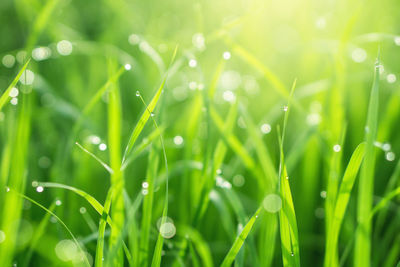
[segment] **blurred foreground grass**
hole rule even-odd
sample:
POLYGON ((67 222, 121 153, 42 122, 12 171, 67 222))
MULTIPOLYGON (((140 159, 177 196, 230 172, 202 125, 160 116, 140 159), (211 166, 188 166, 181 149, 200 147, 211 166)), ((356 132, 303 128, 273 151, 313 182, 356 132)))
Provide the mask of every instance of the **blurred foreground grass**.
POLYGON ((399 73, 400 45, 399 18, 400 4, 393 0, 376 1, 258 0, 209 1, 45 0, 2 0, 0 4, 0 218, 0 266, 232 266, 400 266, 399 163, 396 157, 400 148, 396 132, 400 116, 399 73))

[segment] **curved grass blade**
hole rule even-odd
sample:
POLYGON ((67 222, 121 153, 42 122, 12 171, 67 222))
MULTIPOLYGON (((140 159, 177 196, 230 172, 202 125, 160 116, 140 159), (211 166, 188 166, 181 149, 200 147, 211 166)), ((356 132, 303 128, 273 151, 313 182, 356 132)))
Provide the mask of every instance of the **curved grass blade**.
MULTIPOLYGON (((154 125, 158 132, 162 149, 164 159, 166 176, 166 187, 164 205, 162 216, 161 225, 165 224, 166 222, 168 211, 168 163, 166 153, 163 136, 157 123, 153 116, 150 114, 152 114, 148 106, 145 102, 141 95, 139 95, 139 97, 143 104, 145 105, 147 114, 152 120, 154 125)), ((163 243, 164 239, 160 232, 159 232, 155 248, 151 265, 153 267, 159 267, 161 264, 161 259, 163 243)), ((174 56, 175 58, 176 51, 175 49, 174 56)))
MULTIPOLYGON (((166 176, 166 187, 164 205, 161 223, 160 225, 162 225, 166 223, 167 216, 168 212, 168 178, 168 164, 164 141, 163 137, 155 119, 151 116, 154 125, 157 130, 158 130, 162 149, 164 159, 166 176)), ((159 267, 161 264, 161 259, 163 243, 164 238, 163 237, 160 232, 159 232, 155 248, 151 265, 153 267, 159 267)), ((145 106, 146 106, 146 110, 149 114, 151 113, 143 99, 140 95, 140 98, 145 106)), ((175 57, 176 51, 176 50, 175 50, 174 55, 175 57)))
MULTIPOLYGON (((49 221, 51 214, 52 213, 46 212, 45 216, 43 218, 36 229, 34 234, 30 243, 29 249, 25 255, 22 266, 28 267, 26 266, 28 266, 34 250, 39 240, 42 236, 45 231, 49 221)), ((53 212, 56 206, 57 205, 54 201, 48 209, 49 211, 53 212)))
POLYGON ((72 232, 62 220, 54 213, 53 212, 34 200, 23 194, 19 193, 16 191, 12 189, 10 189, 10 192, 12 192, 25 199, 36 205, 44 210, 55 218, 56 218, 59 223, 64 227, 71 236, 74 242, 77 246, 77 247, 80 251, 82 254, 82 258, 83 256, 86 265, 90 267, 89 261, 88 260, 86 254, 73 234, 72 232))
MULTIPOLYGON (((46 182, 39 182, 38 185, 39 186, 50 188, 54 188, 65 189, 71 191, 84 198, 99 214, 99 215, 103 215, 104 209, 100 202, 98 201, 92 196, 84 191, 71 186, 66 185, 58 183, 46 182)), ((107 222, 108 222, 110 226, 112 224, 111 219, 106 213, 107 222)))
POLYGON ((381 200, 372 210, 370 215, 369 216, 369 220, 372 220, 372 218, 376 213, 384 208, 389 202, 392 199, 399 195, 400 195, 400 187, 399 187, 394 190, 390 192, 382 199, 381 200))
POLYGON ((375 72, 373 84, 371 91, 368 109, 365 137, 366 145, 364 162, 362 166, 360 179, 359 180, 358 200, 357 211, 357 222, 360 224, 361 230, 357 232, 355 247, 355 252, 354 263, 356 267, 366 267, 370 266, 371 244, 371 230, 372 226, 368 217, 372 209, 374 186, 375 160, 375 150, 374 143, 376 139, 377 132, 378 116, 379 90, 379 79, 380 71, 379 52, 378 54, 378 58, 375 64, 375 72))
MULTIPOLYGON (((121 171, 125 170, 134 160, 135 159, 147 148, 148 148, 150 144, 154 141, 154 139, 158 137, 159 133, 160 132, 156 129, 146 137, 143 139, 142 143, 138 145, 136 149, 134 149, 130 155, 130 156, 127 157, 125 161, 121 166, 121 171)), ((160 126, 159 126, 161 134, 162 133, 165 131, 166 127, 162 125, 160 126)))
POLYGON ((201 235, 197 230, 186 225, 178 225, 178 227, 181 231, 182 235, 186 237, 190 240, 190 244, 193 244, 193 247, 201 259, 202 265, 198 265, 200 266, 209 267, 213 267, 212 255, 209 246, 208 246, 206 241, 203 239, 201 235))
POLYGON ((329 228, 328 237, 325 260, 325 266, 338 266, 337 255, 337 245, 339 237, 341 225, 345 214, 350 197, 351 192, 354 184, 362 161, 364 156, 365 150, 365 143, 361 143, 355 150, 349 162, 345 172, 341 183, 334 210, 333 219, 329 228))
MULTIPOLYGON (((84 191, 71 186, 55 183, 46 182, 44 183, 41 182, 37 184, 42 187, 55 188, 66 189, 71 191, 77 194, 85 199, 101 216, 101 220, 99 228, 99 240, 102 239, 104 244, 104 234, 106 223, 112 228, 113 226, 111 218, 109 215, 109 212, 111 204, 111 198, 110 200, 111 195, 110 191, 112 187, 109 189, 105 203, 104 207, 92 196, 84 191), (104 229, 101 233, 100 228, 104 228, 104 229)), ((130 259, 131 257, 129 251, 124 243, 124 248, 127 258, 130 259)), ((101 255, 99 256, 100 262, 96 261, 96 266, 103 266, 98 264, 102 264, 103 257, 101 252, 101 255)), ((97 252, 96 254, 96 260, 97 258, 97 252)))
MULTIPOLYGON (((160 86, 153 97, 151 101, 144 112, 143 113, 135 127, 131 135, 125 150, 122 161, 122 165, 124 165, 124 163, 127 157, 131 151, 136 141, 143 129, 149 118, 151 117, 160 97, 168 77, 168 70, 160 86)), ((171 61, 172 63, 176 55, 178 46, 176 47, 172 57, 171 61)))
POLYGON ((19 80, 21 76, 22 75, 29 64, 31 59, 28 59, 26 63, 24 65, 20 70, 14 79, 8 87, 3 93, 0 98, 0 112, 2 108, 10 98, 10 96, 9 95, 11 90, 12 90, 19 80))
POLYGON ((93 158, 98 162, 111 174, 113 174, 114 173, 111 167, 109 166, 99 158, 91 152, 89 151, 77 142, 74 143, 83 151, 93 158))
POLYGON ((219 266, 224 267, 230 267, 235 259, 241 248, 244 242, 248 236, 258 216, 262 209, 262 207, 259 207, 252 217, 250 219, 242 231, 237 237, 228 253, 225 257, 221 265, 219 266))

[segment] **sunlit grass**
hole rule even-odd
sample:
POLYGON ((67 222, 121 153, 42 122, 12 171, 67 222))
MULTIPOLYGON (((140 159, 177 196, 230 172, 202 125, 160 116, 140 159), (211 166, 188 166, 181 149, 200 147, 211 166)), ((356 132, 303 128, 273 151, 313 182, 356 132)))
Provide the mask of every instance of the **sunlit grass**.
POLYGON ((238 1, 111 1, 7 0, 0 4, 0 37, 0 164, 0 266, 193 266, 197 267, 298 266, 400 266, 400 217, 399 212, 400 178, 398 123, 400 116, 399 61, 398 2, 391 0, 382 2, 340 1, 238 1))

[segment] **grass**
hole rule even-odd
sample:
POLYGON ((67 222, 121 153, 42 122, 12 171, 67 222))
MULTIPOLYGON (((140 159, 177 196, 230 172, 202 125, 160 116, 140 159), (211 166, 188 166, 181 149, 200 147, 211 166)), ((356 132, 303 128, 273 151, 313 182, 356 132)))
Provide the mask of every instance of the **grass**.
POLYGON ((4 0, 0 5, 0 83, 0 266, 168 266, 221 267, 274 266, 358 266, 385 267, 400 266, 399 208, 400 182, 399 140, 397 134, 399 115, 399 61, 398 2, 391 0, 381 2, 341 1, 329 2, 297 0, 291 1, 138 1, 110 0, 98 1, 4 0))

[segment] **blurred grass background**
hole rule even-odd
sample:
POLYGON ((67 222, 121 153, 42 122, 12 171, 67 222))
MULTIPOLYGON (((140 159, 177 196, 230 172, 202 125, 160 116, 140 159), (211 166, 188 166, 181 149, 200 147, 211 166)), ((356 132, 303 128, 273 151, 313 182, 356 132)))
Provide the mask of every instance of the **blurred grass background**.
MULTIPOLYGON (((65 0, 2 0, 0 4, 0 93, 4 92, 28 58, 33 57, 10 99, 0 112, 1 184, 28 196, 54 211, 71 230, 90 255, 90 263, 95 258, 97 226, 100 217, 83 198, 63 189, 45 188, 40 194, 31 182, 56 182, 82 189, 104 204, 110 185, 110 175, 89 155, 75 146, 76 141, 108 164, 110 160, 110 145, 115 159, 122 156, 131 133, 146 108, 136 95, 137 90, 148 104, 161 84, 176 46, 178 51, 153 117, 162 129, 169 168, 168 214, 176 227, 176 236, 165 241, 161 266, 206 266, 209 253, 214 266, 221 263, 238 233, 267 195, 277 191, 279 156, 277 125, 282 125, 291 85, 297 77, 297 83, 287 127, 284 148, 299 231, 300 257, 303 266, 320 266, 324 263, 326 232, 325 211, 329 197, 328 177, 341 177, 353 150, 364 138, 368 105, 378 47, 381 53, 378 131, 376 141, 376 160, 373 202, 377 202, 399 184, 398 171, 394 172, 400 145, 396 132, 399 120, 399 63, 400 56, 399 2, 391 0, 376 1, 252 0, 187 1, 65 0), (121 66, 127 68, 111 87, 118 88, 116 114, 110 118, 110 95, 105 93, 86 115, 82 112, 90 100, 121 66), (122 127, 117 141, 110 141, 110 130, 122 127), (81 125, 75 126, 82 116, 81 125)), ((73 266, 82 264, 58 251, 57 245, 70 254, 76 253, 74 245, 63 246, 71 237, 57 220, 32 203, 19 197, 8 200, 6 190, 1 190, 0 249, 4 266, 73 266), (35 244, 40 222, 47 223, 35 244), (4 230, 10 225, 17 227, 16 232, 4 230)), ((138 256, 150 263, 158 234, 157 221, 162 215, 165 195, 165 166, 156 128, 150 118, 135 145, 137 156, 123 172, 127 199, 134 201, 139 194, 147 196, 145 180, 152 176, 156 181, 150 219, 142 220, 146 208, 138 207, 133 222, 125 223, 130 232, 124 239, 135 256, 135 238, 145 226, 149 226, 149 256, 138 256)), ((235 262, 235 266, 282 266, 277 214, 263 211, 235 262)), ((397 199, 391 201, 373 224, 371 255, 367 255, 372 266, 397 266, 400 259, 400 219, 397 199)), ((343 223, 338 249, 343 266, 353 266, 354 237, 357 226, 357 181, 343 223)), ((137 266, 145 266, 144 262, 136 262, 137 266)), ((106 245, 110 233, 106 230, 106 245)))

